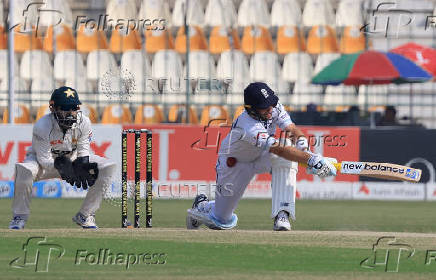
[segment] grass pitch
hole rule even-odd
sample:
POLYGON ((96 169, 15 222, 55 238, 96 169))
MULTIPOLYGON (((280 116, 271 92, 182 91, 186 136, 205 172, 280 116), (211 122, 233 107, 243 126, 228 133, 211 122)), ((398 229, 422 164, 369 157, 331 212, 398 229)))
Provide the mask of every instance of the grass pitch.
POLYGON ((270 216, 270 200, 242 200, 237 211, 240 222, 236 230, 224 231, 215 231, 203 229, 196 231, 187 231, 184 224, 186 209, 190 207, 192 202, 187 200, 155 200, 153 206, 153 229, 120 229, 120 209, 104 202, 96 217, 101 230, 81 230, 70 221, 83 200, 71 199, 54 200, 48 199, 36 199, 32 201, 31 217, 24 231, 11 231, 6 229, 10 219, 11 200, 3 198, 0 202, 0 279, 211 279, 311 279, 315 278, 338 279, 436 279, 436 243, 435 204, 426 202, 328 201, 297 201, 297 221, 293 223, 294 230, 290 232, 273 232, 270 216), (379 245, 373 248, 374 243, 381 237, 390 237, 381 240, 379 245), (57 258, 61 250, 65 251, 62 257, 57 258), (39 251, 38 263, 34 260, 39 251), (31 239, 27 245, 22 247, 32 237, 41 237, 31 239))

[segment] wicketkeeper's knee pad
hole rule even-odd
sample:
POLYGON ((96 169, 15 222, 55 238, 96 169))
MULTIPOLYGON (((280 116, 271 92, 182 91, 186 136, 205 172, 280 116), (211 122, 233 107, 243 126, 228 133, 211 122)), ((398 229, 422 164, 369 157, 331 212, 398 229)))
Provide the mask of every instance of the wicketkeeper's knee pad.
POLYGON ((32 165, 27 163, 16 163, 15 166, 15 175, 16 181, 18 180, 24 182, 34 182, 32 181, 36 178, 38 170, 33 170, 32 165))

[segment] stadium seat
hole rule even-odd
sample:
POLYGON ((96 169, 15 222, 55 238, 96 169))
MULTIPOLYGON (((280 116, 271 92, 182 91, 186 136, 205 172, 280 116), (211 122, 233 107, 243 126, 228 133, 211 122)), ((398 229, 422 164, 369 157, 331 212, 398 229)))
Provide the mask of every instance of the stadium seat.
POLYGON ((80 111, 86 116, 90 119, 91 123, 97 123, 98 121, 98 115, 97 110, 92 106, 87 104, 83 104, 83 102, 80 106, 80 111))
POLYGON ((361 0, 340 0, 336 14, 336 26, 339 27, 353 26, 357 26, 361 27, 363 24, 363 16, 362 11, 364 11, 361 0))
MULTIPOLYGON (((163 19, 165 22, 165 27, 170 27, 172 24, 171 14, 170 11, 169 4, 167 0, 142 0, 141 3, 141 7, 139 11, 138 18, 139 19, 148 19, 152 20, 157 19, 163 19)), ((159 28, 160 28, 164 27, 160 25, 163 23, 159 23, 159 28)))
MULTIPOLYGON (((204 10, 203 5, 201 0, 190 0, 188 9, 187 13, 187 25, 202 26, 204 25, 204 10)), ((184 26, 184 20, 187 0, 176 0, 172 14, 172 25, 177 27, 184 26)))
POLYGON ((44 26, 46 27, 59 24, 60 23, 67 25, 71 28, 73 24, 72 10, 69 4, 69 1, 49 0, 43 0, 44 4, 41 5, 39 9, 39 23, 38 21, 39 26, 44 26))
MULTIPOLYGON (((183 105, 174 105, 170 107, 168 115, 168 121, 174 123, 186 123, 186 106, 182 104, 183 105)), ((189 123, 194 124, 198 124, 198 120, 197 113, 194 107, 191 106, 189 109, 189 123)))
POLYGON ((233 121, 235 121, 239 116, 240 115, 244 112, 245 108, 242 104, 241 106, 238 106, 235 111, 234 114, 233 121))
POLYGON ((242 51, 247 54, 252 54, 259 51, 274 51, 274 48, 271 35, 266 27, 257 26, 255 27, 245 27, 243 33, 241 42, 242 46, 242 51))
MULTIPOLYGON (((14 109, 15 110, 14 115, 14 123, 19 124, 27 123, 31 123, 31 120, 29 108, 26 105, 22 104, 15 104, 14 109)), ((9 122, 9 112, 8 108, 6 108, 3 113, 3 123, 5 124, 9 122)))
POLYGON ((35 122, 45 115, 51 113, 48 103, 47 101, 47 104, 42 105, 38 108, 36 116, 35 122))
POLYGON ((313 73, 313 67, 311 58, 309 54, 305 53, 291 53, 286 55, 284 59, 282 75, 284 80, 293 83, 299 81, 302 83, 310 83, 313 73))
POLYGON ((241 45, 239 37, 237 33, 237 30, 233 29, 228 29, 223 26, 217 26, 213 28, 209 37, 209 49, 210 53, 215 54, 220 54, 224 51, 235 49, 240 49, 241 45))
POLYGON ((137 108, 135 115, 135 124, 155 124, 162 123, 164 120, 164 115, 162 109, 157 105, 142 105, 137 108))
POLYGON ((340 57, 340 54, 336 53, 323 53, 319 55, 316 62, 313 75, 315 75, 317 74, 323 69, 331 63, 331 62, 340 57))
POLYGON ((118 28, 113 30, 111 36, 109 46, 111 52, 116 53, 120 53, 129 50, 141 50, 141 38, 137 31, 131 27, 127 32, 127 28, 118 28))
POLYGON ((343 34, 340 41, 339 50, 342 53, 347 54, 354 53, 362 51, 364 51, 366 47, 366 43, 365 36, 360 30, 360 26, 348 26, 344 28, 343 34))
POLYGON ((272 6, 271 17, 271 25, 276 27, 289 26, 300 26, 301 22, 301 9, 300 4, 298 0, 275 0, 272 6))
POLYGON ((131 123, 132 123, 132 116, 130 111, 128 107, 124 105, 120 105, 116 104, 114 105, 110 105, 106 106, 103 112, 101 123, 106 124, 131 123))
POLYGON ((56 51, 72 50, 76 48, 75 41, 73 36, 72 29, 66 25, 60 25, 56 26, 49 26, 47 32, 46 36, 44 38, 43 45, 43 49, 48 52, 53 52, 53 31, 56 35, 56 51))
POLYGON ((238 14, 238 24, 240 27, 257 26, 257 25, 265 27, 269 27, 271 24, 270 15, 265 0, 243 0, 239 7, 238 14))
POLYGON ((312 103, 317 105, 321 105, 323 103, 322 86, 309 84, 308 83, 304 83, 297 81, 295 84, 292 96, 291 97, 291 104, 294 106, 305 106, 308 104, 312 103))
POLYGON ((335 15, 332 7, 330 1, 320 0, 307 0, 303 10, 302 19, 304 26, 315 26, 324 25, 335 26, 335 15))
POLYGON ((278 59, 278 54, 271 52, 265 51, 263 52, 257 52, 251 57, 250 64, 250 77, 252 81, 261 81, 266 83, 277 93, 289 93, 289 88, 286 82, 283 81, 282 76, 280 65, 278 59))
MULTIPOLYGON (((0 82, 4 82, 3 81, 8 79, 9 68, 8 65, 8 51, 6 50, 1 49, 0 52, 0 82)), ((14 56, 14 70, 15 76, 18 76, 20 70, 17 56, 14 56)))
POLYGON ((45 104, 50 100, 51 94, 56 87, 55 81, 54 80, 52 76, 43 76, 36 79, 32 80, 31 88, 30 93, 31 91, 31 107, 40 106, 41 104, 45 104))
POLYGON ((124 52, 121 58, 121 67, 122 71, 127 70, 132 73, 136 80, 142 79, 141 80, 151 76, 151 66, 147 55, 144 51, 140 50, 130 50, 125 52, 124 52))
MULTIPOLYGON (((216 71, 214 61, 211 55, 206 51, 193 51, 189 53, 189 59, 190 79, 216 79, 216 71)), ((183 72, 186 73, 186 71, 183 72)))
POLYGON ((168 30, 149 30, 145 31, 145 48, 148 54, 149 53, 155 53, 162 50, 173 49, 174 49, 174 40, 171 34, 168 30))
POLYGON ((222 106, 216 105, 211 105, 209 106, 205 106, 202 111, 200 122, 201 125, 215 125, 226 124, 230 124, 230 117, 228 112, 226 108, 222 106))
MULTIPOLYGON (((228 93, 233 93, 228 96, 230 97, 238 93, 242 93, 245 88, 250 82, 250 72, 247 59, 245 55, 240 51, 235 50, 231 51, 226 51, 222 53, 218 62, 217 69, 217 78, 222 81, 229 85, 228 93)), ((239 105, 239 98, 236 98, 235 102, 239 105)), ((230 103, 234 105, 234 102, 230 103)))
POLYGON ((8 47, 7 48, 8 43, 7 40, 7 34, 6 34, 4 26, 0 26, 0 50, 7 49, 8 47))
MULTIPOLYGON (((189 37, 190 49, 191 51, 200 50, 207 50, 208 48, 207 41, 205 37, 202 29, 198 26, 190 26, 189 29, 189 33, 190 39, 189 37)), ((186 38, 185 29, 182 25, 178 30, 175 42, 175 49, 180 53, 186 53, 186 38)))
POLYGON ((283 26, 279 27, 277 35, 277 53, 283 55, 289 53, 304 52, 306 48, 305 40, 303 34, 297 26, 283 26))
POLYGON ((113 19, 114 22, 117 22, 119 20, 125 21, 129 19, 136 19, 137 15, 137 11, 136 4, 135 0, 109 0, 106 7, 106 13, 108 16, 108 18, 113 19))
POLYGON ((30 50, 41 50, 42 48, 42 42, 41 37, 36 35, 35 31, 29 32, 24 32, 21 25, 17 25, 19 26, 14 27, 14 48, 15 52, 19 53, 23 53, 30 50))
POLYGON ((54 63, 54 77, 58 80, 66 80, 67 78, 74 77, 80 75, 84 75, 86 71, 83 60, 82 55, 75 50, 66 50, 64 51, 60 51, 55 54, 54 63))
POLYGON ((103 77, 106 73, 110 74, 111 72, 115 74, 118 70, 117 64, 112 54, 107 50, 94 50, 89 53, 87 59, 87 78, 91 80, 97 80, 103 77))
POLYGON ((205 26, 219 27, 220 26, 228 28, 229 27, 236 27, 237 23, 237 15, 236 10, 234 4, 232 0, 209 0, 208 4, 206 8, 205 17, 205 26))
POLYGON ((180 56, 175 51, 171 50, 163 50, 156 53, 153 59, 152 70, 152 77, 155 79, 162 79, 181 78, 183 74, 182 71, 183 71, 182 62, 180 56))
MULTIPOLYGON (((15 101, 16 100, 24 102, 29 102, 30 96, 29 89, 28 91, 28 86, 25 80, 19 77, 14 77, 15 101)), ((8 87, 9 84, 8 79, 6 79, 0 82, 0 106, 8 106, 8 100, 9 96, 8 87)))
POLYGON ((327 53, 338 52, 338 49, 336 37, 336 33, 334 29, 328 26, 313 26, 309 32, 307 40, 307 52, 310 54, 314 54, 327 53))
POLYGON ((85 28, 85 25, 82 24, 77 32, 77 51, 84 53, 88 53, 97 50, 103 49, 107 49, 108 47, 106 36, 103 30, 97 30, 94 28, 85 28))
POLYGON ((53 74, 52 66, 50 60, 49 55, 47 52, 40 50, 29 50, 24 52, 21 60, 20 71, 20 76, 27 80, 32 79, 36 79, 41 77, 52 76, 53 74))
POLYGON ((326 92, 324 98, 324 106, 328 106, 328 107, 333 109, 339 106, 347 106, 357 105, 357 95, 356 88, 353 86, 337 85, 339 86, 326 86, 326 92))
POLYGON ((87 80, 87 79, 85 75, 87 74, 83 73, 76 76, 67 77, 65 81, 65 86, 68 86, 74 88, 80 95, 80 99, 82 102, 93 103, 96 101, 96 96, 95 92, 92 91, 92 86, 87 80))

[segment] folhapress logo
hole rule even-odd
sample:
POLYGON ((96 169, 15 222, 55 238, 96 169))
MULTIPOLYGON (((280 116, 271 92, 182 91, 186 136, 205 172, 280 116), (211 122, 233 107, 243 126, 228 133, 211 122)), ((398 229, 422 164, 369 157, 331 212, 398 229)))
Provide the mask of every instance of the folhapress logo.
POLYGON ((369 257, 363 260, 360 264, 363 268, 375 269, 382 266, 385 272, 398 272, 400 264, 400 259, 404 261, 405 256, 408 259, 414 255, 415 251, 413 247, 408 244, 397 242, 396 238, 392 236, 384 236, 386 237, 381 237, 374 243, 372 248, 373 254, 369 257))
POLYGON ((25 269, 30 267, 34 268, 35 272, 48 272, 49 266, 52 261, 56 259, 60 259, 65 253, 65 249, 61 245, 47 242, 47 237, 31 237, 23 244, 22 249, 24 253, 24 256, 16 258, 9 263, 10 267, 15 268, 21 269, 25 269))

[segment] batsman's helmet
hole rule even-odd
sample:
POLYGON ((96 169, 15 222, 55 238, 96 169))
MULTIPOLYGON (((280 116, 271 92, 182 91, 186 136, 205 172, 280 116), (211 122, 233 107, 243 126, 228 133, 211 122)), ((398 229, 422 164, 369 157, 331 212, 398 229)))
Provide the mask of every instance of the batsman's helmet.
POLYGON ((275 95, 273 90, 266 84, 261 82, 256 82, 248 84, 244 91, 244 106, 248 114, 254 118, 259 120, 263 120, 263 118, 259 113, 258 115, 257 109, 265 109, 271 106, 273 107, 277 106, 279 98, 275 95))
POLYGON ((77 91, 75 89, 68 87, 64 86, 54 90, 49 101, 50 109, 58 123, 60 127, 66 129, 70 128, 77 122, 78 116, 76 112, 72 114, 72 111, 79 111, 81 103, 79 99, 77 91))

